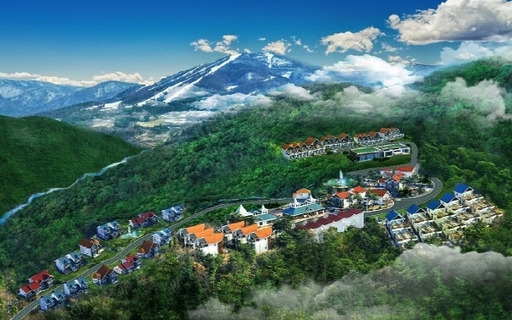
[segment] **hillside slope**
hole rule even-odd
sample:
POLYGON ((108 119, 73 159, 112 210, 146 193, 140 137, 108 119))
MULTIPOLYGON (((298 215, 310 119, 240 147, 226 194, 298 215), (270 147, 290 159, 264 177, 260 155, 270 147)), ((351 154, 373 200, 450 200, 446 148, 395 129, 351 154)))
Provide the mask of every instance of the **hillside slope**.
POLYGON ((139 149, 117 138, 74 127, 54 120, 40 117, 14 118, 0 116, 0 134, 2 141, 0 152, 0 213, 5 213, 9 208, 26 200, 29 195, 36 192, 40 192, 52 187, 65 187, 71 184, 84 173, 96 171, 109 164, 120 160, 126 156, 136 154, 139 149))

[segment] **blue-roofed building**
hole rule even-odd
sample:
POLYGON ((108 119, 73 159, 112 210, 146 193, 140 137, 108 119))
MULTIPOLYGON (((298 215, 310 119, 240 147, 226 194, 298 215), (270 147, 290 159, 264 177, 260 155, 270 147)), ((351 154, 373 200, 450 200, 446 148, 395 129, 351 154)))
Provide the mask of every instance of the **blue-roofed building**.
POLYGON ((447 208, 452 207, 458 204, 460 204, 459 199, 452 193, 446 193, 440 198, 440 202, 447 208))
POLYGON ((55 263, 57 268, 61 273, 66 274, 73 272, 77 270, 84 265, 84 261, 81 254, 75 251, 68 254, 55 260, 55 263))
POLYGON ((97 227, 97 233, 99 238, 106 240, 117 238, 120 234, 121 230, 121 228, 120 224, 116 221, 112 221, 105 224, 101 225, 97 227))
POLYGON ((414 227, 415 224, 420 224, 425 222, 429 220, 426 211, 422 208, 415 204, 412 204, 406 211, 407 217, 414 227))
POLYGON ((158 244, 161 245, 168 244, 172 235, 172 233, 170 229, 168 228, 164 228, 166 229, 163 229, 154 233, 153 236, 153 242, 158 244))
POLYGON ((440 201, 433 199, 426 205, 427 214, 432 218, 434 218, 440 213, 445 211, 446 209, 445 207, 440 201))
POLYGON ((454 193, 456 197, 461 198, 462 198, 473 195, 474 189, 469 186, 468 185, 463 183, 458 183, 454 188, 454 193))
POLYGON ((417 204, 412 204, 406 211, 407 215, 409 216, 414 215, 420 213, 426 213, 426 211, 418 206, 417 204))
POLYGON ((405 219, 401 214, 394 210, 391 210, 386 216, 386 225, 390 231, 393 229, 400 229, 405 227, 404 225, 405 219))
POLYGON ((181 205, 175 205, 170 208, 166 209, 165 209, 161 211, 162 215, 162 218, 166 221, 171 222, 176 221, 182 218, 183 217, 184 209, 181 205))
POLYGON ((43 311, 54 309, 62 305, 66 302, 66 298, 65 294, 61 291, 55 291, 49 295, 43 296, 39 299, 40 305, 40 309, 43 311))
POLYGON ((274 215, 269 213, 264 213, 266 214, 262 214, 256 215, 254 217, 254 222, 260 227, 270 225, 278 218, 274 215))
POLYGON ((69 282, 64 283, 63 287, 64 289, 64 293, 68 296, 72 296, 81 294, 87 291, 88 285, 85 279, 86 278, 81 277, 76 279, 68 281, 69 282))

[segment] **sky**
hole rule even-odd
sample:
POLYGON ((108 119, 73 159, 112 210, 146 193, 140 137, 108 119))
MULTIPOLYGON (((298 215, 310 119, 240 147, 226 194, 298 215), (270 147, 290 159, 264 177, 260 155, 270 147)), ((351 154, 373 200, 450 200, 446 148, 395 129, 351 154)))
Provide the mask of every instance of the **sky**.
POLYGON ((309 64, 334 68, 341 65, 345 68, 354 62, 370 64, 374 62, 406 65, 411 63, 438 64, 459 63, 506 52, 512 43, 512 2, 504 0, 360 0, 356 1, 308 0, 197 0, 185 1, 163 0, 56 0, 49 1, 18 0, 0 0, 0 78, 33 79, 63 84, 90 86, 108 80, 149 83, 202 63, 211 62, 228 54, 265 51, 283 55, 309 64))

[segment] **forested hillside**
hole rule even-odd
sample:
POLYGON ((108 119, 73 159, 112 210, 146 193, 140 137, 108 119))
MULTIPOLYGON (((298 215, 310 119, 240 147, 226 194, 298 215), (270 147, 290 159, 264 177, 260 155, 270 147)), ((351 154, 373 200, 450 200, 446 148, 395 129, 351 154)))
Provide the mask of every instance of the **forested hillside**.
MULTIPOLYGON (((321 85, 309 88, 309 99, 277 98, 271 106, 248 109, 235 113, 225 113, 205 123, 191 127, 179 138, 183 141, 161 146, 109 171, 103 176, 85 180, 74 188, 53 194, 36 201, 9 221, 0 231, 0 269, 19 280, 49 264, 61 254, 74 249, 81 236, 93 234, 98 224, 113 219, 126 219, 144 211, 162 209, 176 203, 184 204, 191 211, 210 205, 220 199, 288 196, 297 188, 306 186, 314 190, 326 179, 336 177, 338 170, 352 171, 375 163, 353 164, 343 155, 328 155, 290 162, 282 157, 280 147, 284 142, 303 141, 309 136, 345 133, 351 134, 378 129, 382 126, 396 126, 419 146, 422 172, 438 177, 449 187, 458 182, 466 182, 506 211, 504 221, 491 228, 469 228, 463 250, 493 251, 512 256, 512 170, 512 129, 510 97, 497 79, 489 78, 486 70, 469 65, 455 71, 457 76, 440 79, 427 78, 422 92, 411 92, 394 99, 382 92, 341 85, 321 85), (427 84, 434 81, 445 84, 431 91, 427 84), (474 74, 474 80, 461 78, 466 73, 474 74)), ((140 278, 133 278, 101 296, 90 297, 71 309, 68 315, 60 314, 56 317, 135 318, 181 318, 211 295, 237 308, 258 305, 244 299, 255 287, 274 288, 284 284, 297 285, 311 279, 325 284, 340 278, 352 269, 365 272, 390 264, 397 255, 379 228, 370 223, 364 230, 333 235, 325 247, 312 243, 305 234, 292 232, 280 240, 282 251, 254 258, 250 252, 234 254, 227 263, 202 259, 205 269, 194 267, 193 260, 169 254, 140 278)), ((472 282, 474 278, 447 278, 437 269, 414 264, 392 270, 404 279, 400 284, 368 286, 376 291, 370 306, 407 303, 401 318, 504 318, 511 313, 503 297, 511 282, 508 276, 492 279, 488 288, 503 288, 498 291, 480 290, 490 283, 472 282), (401 291, 405 284, 417 288, 431 284, 425 291, 410 297, 401 291), (486 301, 493 302, 492 308, 482 309, 486 301), (469 293, 482 293, 471 300, 469 293), (496 296, 486 297, 486 292, 496 292, 496 296), (420 284, 415 282, 421 270, 420 284), (482 310, 467 309, 473 305, 482 310), (448 301, 446 306, 438 301, 448 301)), ((308 318, 309 312, 284 314, 275 311, 275 319, 286 317, 308 318)), ((375 273, 384 283, 388 269, 375 273)), ((510 70, 510 65, 501 61, 500 70, 510 70)), ((358 301, 369 301, 362 292, 358 301)), ((272 307, 264 307, 262 312, 273 312, 272 307)))
POLYGON ((60 122, 40 117, 14 118, 0 116, 0 135, 2 139, 0 151, 0 214, 5 213, 9 208, 26 201, 29 196, 36 192, 42 192, 53 187, 67 187, 79 177, 85 173, 98 171, 105 166, 131 155, 137 154, 141 149, 128 144, 120 139, 71 126, 60 122))

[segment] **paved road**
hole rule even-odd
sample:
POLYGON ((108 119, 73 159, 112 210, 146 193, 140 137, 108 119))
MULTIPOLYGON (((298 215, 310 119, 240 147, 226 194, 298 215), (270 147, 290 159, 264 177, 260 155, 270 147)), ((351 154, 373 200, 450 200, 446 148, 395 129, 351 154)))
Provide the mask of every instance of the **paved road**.
MULTIPOLYGON (((241 200, 217 205, 207 208, 177 222, 170 226, 176 230, 191 220, 213 211, 238 204, 257 204, 280 203, 289 203, 293 200, 290 198, 276 198, 274 199, 269 199, 241 200)), ((438 195, 442 189, 442 182, 436 178, 432 178, 435 186, 431 193, 426 195, 414 198, 404 199, 395 202, 394 206, 391 208, 366 213, 365 216, 369 216, 376 215, 381 213, 388 212, 394 208, 395 210, 408 208, 412 203, 420 203, 428 201, 438 195)), ((153 234, 147 234, 131 243, 113 257, 102 261, 76 276, 87 278, 97 271, 102 264, 111 264, 119 260, 125 256, 131 251, 142 244, 143 240, 149 240, 153 234)), ((24 308, 11 319, 14 320, 21 320, 29 313, 39 307, 39 299, 36 299, 24 308)), ((411 146, 411 162, 402 165, 417 165, 418 148, 414 142, 408 142, 411 146)), ((348 172, 345 174, 354 175, 365 175, 376 168, 370 168, 370 169, 348 172)), ((63 290, 63 285, 52 288, 52 290, 63 290)), ((47 292, 51 292, 49 289, 47 292)))
POLYGON ((436 178, 432 178, 432 182, 434 183, 434 187, 430 193, 420 196, 412 198, 403 198, 398 201, 395 200, 393 207, 376 211, 366 212, 364 216, 372 216, 377 215, 382 213, 386 213, 392 210, 406 209, 413 204, 418 204, 426 202, 438 196, 442 189, 443 185, 441 181, 436 178))
MULTIPOLYGON (((191 220, 201 216, 212 211, 243 203, 244 204, 257 204, 280 203, 289 203, 293 200, 290 198, 277 198, 273 199, 266 199, 244 200, 221 204, 207 208, 177 222, 171 225, 172 228, 176 230, 187 223, 191 220)), ((82 277, 87 278, 93 275, 103 264, 108 265, 113 263, 128 255, 129 252, 141 245, 144 240, 150 240, 152 237, 152 232, 137 239, 125 247, 114 256, 108 259, 100 261, 94 266, 77 275, 76 277, 82 277)), ((21 310, 11 319, 14 320, 21 320, 31 312, 39 307, 39 298, 37 298, 21 310)), ((58 285, 44 292, 48 294, 56 290, 63 290, 63 285, 58 285)))

